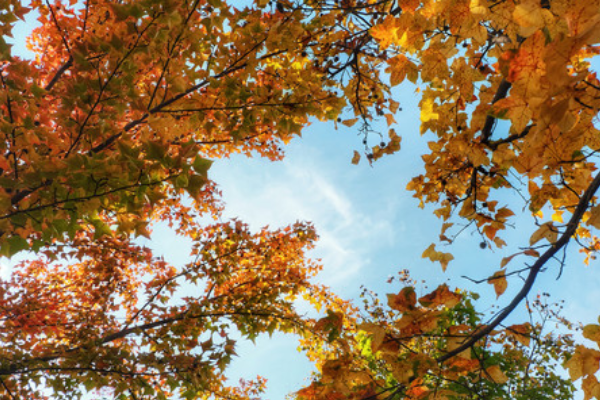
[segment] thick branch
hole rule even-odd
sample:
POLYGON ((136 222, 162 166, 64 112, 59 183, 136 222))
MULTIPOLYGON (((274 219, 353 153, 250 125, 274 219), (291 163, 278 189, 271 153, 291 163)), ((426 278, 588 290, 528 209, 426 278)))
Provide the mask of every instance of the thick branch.
POLYGON ((492 322, 473 334, 469 339, 457 348, 436 359, 439 362, 443 362, 471 347, 478 341, 486 336, 502 323, 514 310, 517 306, 527 295, 531 289, 542 267, 551 259, 568 243, 575 232, 594 195, 600 186, 600 171, 590 184, 582 196, 571 218, 566 226, 567 228, 555 243, 545 252, 541 255, 531 267, 528 275, 523 286, 507 307, 494 318, 492 322))
POLYGON ((534 125, 529 125, 520 133, 511 135, 503 139, 501 139, 494 141, 488 141, 487 144, 490 149, 495 150, 497 149, 499 145, 506 143, 510 143, 521 138, 525 137, 530 131, 533 126, 534 125))
MULTIPOLYGON (((18 209, 0 216, 0 220, 9 218, 15 215, 37 211, 50 207, 56 207, 68 203, 75 203, 87 201, 95 198, 99 198, 105 196, 122 191, 144 186, 150 186, 157 185, 172 179, 178 175, 174 174, 162 179, 146 183, 136 182, 132 184, 118 187, 99 193, 96 192, 83 196, 71 198, 67 198, 63 200, 57 200, 53 202, 34 206, 24 209, 18 209)), ((47 180, 41 185, 34 189, 25 190, 16 194, 11 200, 13 205, 17 204, 21 200, 30 194, 41 188, 49 186, 52 184, 52 180, 47 180)))
MULTIPOLYGON (((493 128, 496 118, 488 114, 485 121, 484 126, 482 129, 482 138, 481 142, 487 144, 492 134, 493 128)), ((502 99, 506 97, 511 86, 511 83, 504 79, 500 83, 497 90, 495 95, 492 101, 492 105, 502 99)))
POLYGON ((54 86, 59 80, 62 76, 73 64, 73 58, 74 57, 70 56, 66 63, 59 68, 59 69, 50 81, 45 87, 44 89, 47 91, 51 90, 54 86))

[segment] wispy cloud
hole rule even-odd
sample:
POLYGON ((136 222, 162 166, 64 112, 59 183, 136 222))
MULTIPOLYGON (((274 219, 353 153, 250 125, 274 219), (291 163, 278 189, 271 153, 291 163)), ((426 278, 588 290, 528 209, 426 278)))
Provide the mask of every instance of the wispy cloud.
POLYGON ((376 218, 363 212, 356 205, 349 188, 333 179, 334 173, 328 173, 326 166, 317 164, 313 159, 303 160, 292 159, 282 163, 270 163, 260 160, 231 161, 212 171, 223 192, 226 207, 225 216, 230 217, 238 217, 247 222, 255 229, 263 226, 280 227, 301 220, 313 222, 320 238, 313 256, 321 259, 325 268, 319 280, 328 285, 339 286, 350 280, 355 279, 368 260, 367 254, 372 252, 374 243, 390 242, 394 229, 389 220, 376 218))

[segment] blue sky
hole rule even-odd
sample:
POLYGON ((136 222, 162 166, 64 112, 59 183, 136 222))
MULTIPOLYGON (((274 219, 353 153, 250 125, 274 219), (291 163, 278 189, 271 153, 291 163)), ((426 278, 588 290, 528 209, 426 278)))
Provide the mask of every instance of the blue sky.
MULTIPOLYGON (((239 218, 257 229, 266 225, 276 228, 301 220, 313 221, 321 238, 311 256, 322 259, 324 270, 317 278, 344 298, 356 298, 362 284, 383 294, 399 290, 398 286, 385 284, 387 278, 406 268, 410 270, 413 277, 425 281, 430 289, 450 279, 450 285, 474 290, 482 294, 481 304, 506 304, 519 285, 518 278, 510 279, 508 292, 496 302, 493 288, 488 284, 474 285, 460 276, 466 275, 475 279, 485 278, 498 269, 501 258, 517 251, 519 246, 526 246, 534 225, 525 211, 503 237, 508 244, 507 249, 493 251, 479 249, 480 237, 467 229, 448 250, 456 257, 444 274, 439 266, 421 258, 422 251, 438 238, 441 222, 431 214, 433 208, 418 209, 418 202, 405 188, 410 178, 421 173, 423 166, 420 156, 426 151, 427 136, 419 135, 418 96, 413 85, 405 85, 394 93, 404 109, 396 118, 398 125, 393 127, 403 138, 401 151, 395 155, 383 158, 371 166, 363 161, 357 167, 350 163, 353 151, 362 149, 362 137, 357 136, 357 130, 341 126, 337 131, 331 123, 315 122, 287 146, 285 161, 277 162, 240 156, 215 162, 209 174, 220 186, 226 206, 225 217, 239 218)), ((306 384, 312 366, 296 350, 296 338, 276 335, 257 340, 256 345, 243 344, 231 369, 231 378, 261 375, 269 379, 267 398, 277 400, 306 384)), ((597 261, 586 268, 573 245, 562 278, 556 282, 557 268, 553 267, 539 278, 532 292, 532 297, 542 291, 551 293, 554 301, 565 299, 565 316, 572 320, 587 323, 595 322, 600 312, 600 278, 597 261)), ((168 260, 180 265, 188 260, 181 248, 181 241, 167 231, 159 230, 153 237, 152 246, 168 260)), ((517 214, 524 206, 516 196, 508 195, 500 197, 500 203, 515 205, 517 214)), ((15 34, 15 43, 21 43, 28 28, 24 27, 15 34)), ((510 265, 516 268, 523 259, 516 259, 510 265)), ((516 323, 523 312, 512 318, 516 323)), ((381 125, 380 129, 386 133, 387 127, 381 125)))
MULTIPOLYGON (((335 131, 333 124, 316 122, 305 130, 303 137, 295 140, 287 148, 287 156, 284 161, 275 163, 264 160, 241 157, 216 161, 210 173, 213 179, 219 183, 226 205, 225 216, 241 218, 255 228, 267 225, 279 227, 300 219, 314 222, 321 239, 313 255, 322 259, 324 269, 318 279, 344 298, 357 298, 362 284, 383 294, 399 290, 399 286, 386 284, 386 278, 407 267, 414 278, 425 280, 430 290, 449 279, 450 285, 473 290, 481 294, 480 311, 493 311, 492 304, 503 306, 520 287, 520 280, 516 277, 509 280, 509 290, 497 301, 491 284, 474 285, 460 276, 465 275, 475 279, 485 278, 498 270, 501 259, 518 251, 518 247, 528 245, 529 237, 535 226, 526 211, 503 236, 509 246, 501 250, 480 249, 481 237, 467 229, 453 245, 443 249, 455 255, 445 274, 439 265, 420 258, 424 249, 437 240, 441 223, 432 213, 433 207, 418 209, 418 202, 405 188, 410 178, 422 172, 423 164, 420 157, 426 149, 427 136, 419 135, 418 97, 413 86, 408 85, 395 92, 404 109, 397 117, 396 131, 403 136, 402 150, 395 155, 382 159, 370 166, 365 161, 354 167, 350 162, 353 150, 361 150, 362 138, 357 136, 355 130, 343 127, 335 131)), ((249 377, 259 374, 269 378, 268 399, 280 399, 306 381, 310 365, 294 351, 296 343, 293 338, 278 336, 271 340, 259 340, 256 346, 246 345, 233 365, 232 375, 249 377)), ((559 270, 555 265, 539 278, 532 291, 530 298, 541 292, 549 292, 553 301, 565 300, 565 315, 572 320, 587 323, 595 322, 600 311, 596 305, 600 304, 600 275, 593 263, 587 268, 573 245, 561 281, 555 281, 559 270)), ((514 193, 497 197, 501 204, 514 205, 517 214, 525 205, 514 193)), ((510 319, 515 323, 524 321, 524 306, 510 319)), ((516 268, 524 267, 525 258, 516 258, 510 265, 516 268)))

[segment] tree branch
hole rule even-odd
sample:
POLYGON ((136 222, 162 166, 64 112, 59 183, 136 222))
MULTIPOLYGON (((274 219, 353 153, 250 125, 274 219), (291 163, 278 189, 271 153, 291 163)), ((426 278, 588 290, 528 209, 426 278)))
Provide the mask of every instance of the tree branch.
MULTIPOLYGON (((488 114, 485 121, 484 126, 482 129, 482 138, 481 142, 487 145, 491 137, 494 125, 496 118, 488 114)), ((505 79, 503 79, 500 83, 491 104, 493 105, 500 100, 506 97, 512 84, 505 79)))
MULTIPOLYGON (((206 318, 243 316, 260 317, 277 318, 281 320, 290 320, 290 318, 284 315, 278 315, 268 311, 245 311, 247 312, 237 310, 216 312, 212 312, 203 314, 190 314, 188 310, 171 317, 123 329, 119 331, 101 338, 95 341, 93 345, 98 346, 118 340, 141 331, 145 331, 184 320, 190 320, 206 318)), ((0 369, 0 377, 21 373, 23 369, 31 370, 23 367, 25 363, 47 362, 65 358, 67 354, 71 354, 80 351, 89 351, 89 347, 80 346, 63 350, 58 353, 33 358, 28 360, 24 360, 17 364, 12 364, 0 369)), ((48 370, 47 365, 41 369, 48 370)))
POLYGON ((47 91, 51 90, 58 81, 62 76, 73 64, 73 58, 74 57, 70 56, 66 63, 59 68, 59 69, 50 81, 44 88, 47 91))
POLYGON ((567 228, 555 243, 545 252, 541 255, 531 267, 528 275, 523 286, 508 305, 487 325, 473 334, 467 341, 455 349, 436 359, 441 363, 472 347, 476 342, 483 338, 491 332, 507 318, 527 295, 531 289, 536 279, 538 274, 545 264, 568 243, 575 232, 594 195, 600 186, 600 171, 590 184, 582 196, 568 223, 566 225, 567 228))

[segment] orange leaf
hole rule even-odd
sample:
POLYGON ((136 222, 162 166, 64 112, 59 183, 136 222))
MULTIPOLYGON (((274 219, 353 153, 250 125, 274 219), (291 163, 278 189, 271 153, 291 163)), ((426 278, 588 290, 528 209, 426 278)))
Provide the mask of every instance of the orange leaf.
POLYGON ((387 125, 389 126, 397 122, 396 121, 394 118, 393 114, 388 113, 383 116, 386 118, 387 125))
POLYGON ((496 272, 488 279, 488 283, 493 285, 495 291, 497 295, 497 297, 501 296, 505 291, 507 287, 507 282, 505 274, 506 272, 502 270, 500 270, 496 272))
POLYGON ((353 118, 355 119, 349 119, 341 121, 342 124, 348 127, 351 127, 356 124, 356 123, 359 119, 357 118, 353 118))
POLYGON ((539 252, 533 249, 528 249, 524 251, 523 250, 523 254, 534 257, 539 257, 539 252))
POLYGON ((420 298, 419 301, 423 306, 427 307, 432 308, 440 306, 444 306, 450 308, 455 306, 462 300, 462 296, 460 294, 450 291, 446 284, 441 285, 431 293, 420 298))
POLYGON ((501 262, 500 266, 503 268, 517 255, 518 255, 518 253, 507 257, 504 257, 501 262))

